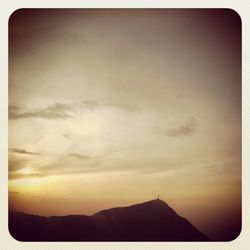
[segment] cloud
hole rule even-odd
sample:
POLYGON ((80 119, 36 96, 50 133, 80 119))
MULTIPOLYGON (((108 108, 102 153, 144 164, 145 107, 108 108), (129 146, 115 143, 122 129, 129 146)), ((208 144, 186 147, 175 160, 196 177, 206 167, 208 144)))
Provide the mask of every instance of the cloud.
POLYGON ((104 106, 120 109, 126 111, 131 111, 131 112, 140 110, 138 108, 138 107, 132 105, 122 104, 107 103, 102 105, 104 106))
POLYGON ((51 176, 76 176, 80 174, 88 173, 92 173, 125 172, 129 172, 145 174, 169 173, 181 167, 172 163, 164 164, 160 161, 148 162, 147 163, 143 162, 122 162, 117 164, 111 163, 109 158, 108 165, 104 158, 97 157, 93 157, 75 153, 71 153, 66 155, 59 157, 52 162, 48 164, 42 165, 32 164, 35 166, 29 174, 29 172, 23 173, 25 172, 21 170, 27 165, 23 164, 18 166, 17 164, 15 168, 10 169, 9 174, 9 179, 34 178, 41 178, 51 176))
POLYGON ((9 177, 10 181, 12 179, 28 178, 35 177, 40 177, 47 176, 42 172, 40 167, 36 167, 36 169, 34 169, 26 166, 32 165, 31 164, 35 166, 37 165, 29 159, 10 158, 12 159, 9 159, 9 177), (29 171, 26 170, 28 169, 29 171))
POLYGON ((71 139, 71 134, 63 134, 62 136, 67 139, 71 139))
MULTIPOLYGON (((22 149, 14 148, 10 148, 9 151, 10 152, 9 157, 8 165, 9 171, 9 176, 11 179, 12 174, 21 169, 25 168, 30 165, 33 161, 34 159, 37 160, 37 156, 39 156, 42 154, 35 152, 33 152, 22 149)), ((38 157, 38 161, 39 159, 41 157, 38 157)))
POLYGON ((40 173, 22 174, 24 173, 14 172, 15 171, 9 173, 9 179, 11 180, 15 179, 30 178, 40 177, 44 177, 47 176, 40 173))
MULTIPOLYGON (((71 175, 88 172, 97 172, 93 168, 97 167, 101 161, 95 157, 93 157, 75 153, 68 153, 70 154, 63 155, 53 159, 50 163, 42 163, 41 161, 37 162, 36 159, 13 157, 12 155, 9 159, 9 179, 17 179, 26 178, 43 177, 59 175, 71 175), (29 167, 31 171, 22 171, 29 167)), ((24 149, 24 155, 26 155, 26 151, 24 149)), ((20 151, 23 152, 23 150, 20 151)))
POLYGON ((9 179, 34 178, 42 178, 52 176, 76 176, 81 174, 90 173, 97 173, 120 172, 120 173, 127 172, 145 174, 169 173, 180 167, 169 160, 166 162, 159 159, 150 160, 142 161, 131 161, 126 159, 117 161, 117 159, 107 158, 103 156, 94 157, 77 153, 70 153, 55 157, 54 156, 48 161, 41 161, 37 162, 36 159, 11 159, 10 162, 9 175, 9 179))
POLYGON ((9 149, 9 151, 11 151, 9 152, 22 154, 31 155, 42 155, 39 153, 37 153, 29 151, 22 149, 14 148, 9 149))
POLYGON ((25 167, 26 165, 30 160, 28 159, 23 159, 13 158, 9 158, 9 163, 8 161, 9 168, 9 172, 16 171, 25 167))
POLYGON ((101 106, 101 105, 96 102, 97 101, 87 100, 83 100, 82 103, 83 104, 85 108, 90 109, 92 110, 97 108, 101 106))
POLYGON ((99 103, 95 101, 91 100, 83 100, 82 103, 85 107, 86 108, 93 110, 94 109, 105 107, 112 108, 116 108, 124 111, 128 111, 133 112, 133 111, 137 111, 140 109, 136 106, 127 104, 115 103, 99 103))
POLYGON ((40 166, 36 168, 36 173, 40 174, 40 177, 44 176, 65 175, 77 175, 85 173, 95 172, 99 172, 99 165, 100 161, 94 157, 87 156, 80 154, 71 153, 60 157, 53 162, 50 163, 46 165, 40 166))
POLYGON ((81 160, 88 160, 92 158, 92 157, 80 154, 75 153, 71 153, 67 155, 81 160))
POLYGON ((50 104, 45 108, 37 109, 32 111, 26 112, 20 112, 20 107, 13 105, 9 106, 9 119, 15 119, 32 118, 36 118, 55 119, 64 119, 68 118, 72 116, 71 112, 75 112, 74 108, 75 107, 70 104, 58 103, 53 103, 55 104, 50 104))
POLYGON ((157 127, 153 127, 153 131, 156 133, 164 135, 171 137, 173 137, 184 136, 193 134, 197 125, 196 119, 194 117, 190 117, 184 124, 172 129, 163 130, 163 129, 157 127))
POLYGON ((112 103, 99 103, 95 101, 91 100, 84 100, 80 103, 58 103, 49 104, 44 108, 40 108, 29 111, 26 111, 22 112, 20 107, 16 105, 10 105, 9 108, 9 119, 12 120, 30 118, 38 118, 51 119, 49 120, 56 119, 64 119, 71 118, 77 115, 77 114, 81 114, 81 109, 93 110, 104 107, 112 108, 116 108, 125 111, 133 112, 138 110, 139 109, 135 106, 126 104, 112 103))

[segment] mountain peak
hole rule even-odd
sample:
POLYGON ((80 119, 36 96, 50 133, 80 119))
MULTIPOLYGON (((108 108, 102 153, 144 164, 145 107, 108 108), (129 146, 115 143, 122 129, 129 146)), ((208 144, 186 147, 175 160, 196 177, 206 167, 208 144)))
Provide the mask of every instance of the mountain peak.
POLYGON ((147 207, 151 207, 157 209, 157 208, 166 209, 170 209, 172 210, 168 204, 164 201, 160 199, 156 198, 158 199, 155 199, 147 201, 140 203, 135 204, 130 206, 131 207, 136 206, 147 207))
POLYGON ((137 206, 152 206, 156 208, 157 207, 159 207, 164 208, 169 207, 167 203, 166 202, 162 200, 157 198, 157 199, 146 201, 144 202, 131 205, 130 207, 137 206))
POLYGON ((10 230, 13 237, 19 240, 30 241, 41 241, 41 239, 49 241, 135 241, 208 241, 209 239, 195 228, 189 221, 178 215, 164 200, 156 199, 125 207, 120 207, 103 210, 91 216, 80 215, 76 216, 72 215, 59 217, 41 217, 34 215, 16 214, 15 216, 11 215, 9 220, 10 222, 10 230))
POLYGON ((146 204, 148 202, 149 203, 162 204, 167 205, 167 203, 159 198, 158 198, 145 202, 146 204))
POLYGON ((120 213, 121 211, 125 211, 136 212, 134 211, 146 212, 150 214, 158 213, 159 211, 167 208, 173 211, 167 204, 167 203, 162 200, 158 199, 153 199, 155 200, 151 200, 140 203, 137 203, 129 206, 121 207, 116 207, 108 209, 102 210, 93 215, 95 216, 101 214, 120 213))

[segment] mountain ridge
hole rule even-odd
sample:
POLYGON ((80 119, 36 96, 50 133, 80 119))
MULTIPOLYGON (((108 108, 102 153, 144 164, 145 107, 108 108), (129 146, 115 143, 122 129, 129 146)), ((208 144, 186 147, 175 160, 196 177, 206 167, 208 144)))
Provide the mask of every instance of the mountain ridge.
POLYGON ((208 237, 202 233, 186 219, 180 216, 165 202, 159 199, 149 201, 124 207, 116 207, 102 210, 92 215, 76 215, 56 216, 44 217, 46 216, 32 215, 18 212, 9 214, 9 230, 11 235, 16 239, 22 241, 209 241, 208 237))

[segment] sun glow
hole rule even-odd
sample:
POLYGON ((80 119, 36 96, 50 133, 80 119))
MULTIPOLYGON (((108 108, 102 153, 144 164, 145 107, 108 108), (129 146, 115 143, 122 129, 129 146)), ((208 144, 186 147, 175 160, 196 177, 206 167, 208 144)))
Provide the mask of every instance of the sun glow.
POLYGON ((38 194, 42 194, 46 191, 49 192, 51 185, 51 184, 56 183, 59 178, 60 177, 55 176, 43 177, 27 177, 29 176, 22 178, 18 179, 14 179, 9 181, 9 190, 21 193, 38 194))
POLYGON ((33 169, 30 167, 27 167, 23 168, 14 172, 24 175, 34 174, 34 169, 33 169))

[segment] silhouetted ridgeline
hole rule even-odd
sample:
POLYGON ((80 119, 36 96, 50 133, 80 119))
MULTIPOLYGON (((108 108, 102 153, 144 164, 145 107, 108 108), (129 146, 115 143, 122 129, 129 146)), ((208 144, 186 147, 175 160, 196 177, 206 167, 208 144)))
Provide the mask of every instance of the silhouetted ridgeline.
POLYGON ((209 241, 208 237, 200 232, 187 220, 180 216, 163 201, 158 199, 126 207, 114 208, 100 211, 92 216, 78 215, 43 217, 35 215, 30 215, 22 213, 10 213, 9 220, 9 229, 12 236, 19 241, 209 241))

